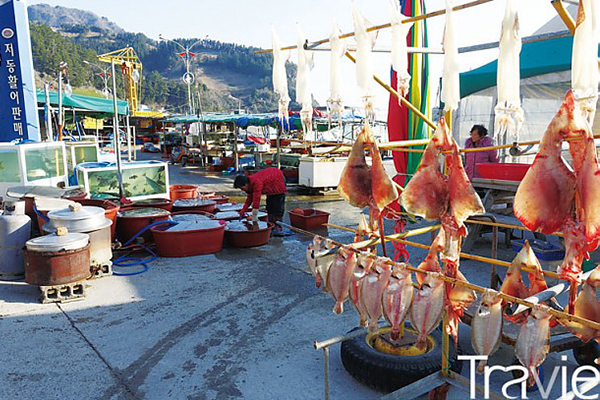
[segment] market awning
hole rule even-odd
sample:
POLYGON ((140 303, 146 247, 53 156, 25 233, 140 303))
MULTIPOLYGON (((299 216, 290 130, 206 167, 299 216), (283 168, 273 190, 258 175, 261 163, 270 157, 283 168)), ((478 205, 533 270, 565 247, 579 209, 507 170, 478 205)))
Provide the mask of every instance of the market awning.
MULTIPOLYGON (((573 38, 569 36, 542 41, 523 44, 520 56, 520 63, 521 79, 539 75, 562 71, 570 70, 572 53, 573 38)), ((471 94, 496 85, 497 67, 497 60, 471 71, 460 74, 460 94, 461 98, 465 97, 471 94)))
POLYGON ((232 123, 241 128, 246 128, 249 126, 267 126, 275 123, 277 114, 273 113, 265 113, 263 114, 205 114, 202 116, 187 115, 177 116, 165 119, 164 122, 181 123, 191 123, 195 122, 214 123, 232 123))
MULTIPOLYGON (((93 112, 110 115, 114 114, 113 100, 88 96, 72 94, 71 95, 63 94, 63 107, 81 109, 89 112, 93 112)), ((117 111, 119 115, 127 115, 129 106, 127 101, 117 100, 117 111)), ((50 102, 52 106, 58 106, 59 97, 57 92, 50 92, 50 102)), ((37 90, 37 98, 38 104, 45 104, 45 94, 43 90, 37 90)))

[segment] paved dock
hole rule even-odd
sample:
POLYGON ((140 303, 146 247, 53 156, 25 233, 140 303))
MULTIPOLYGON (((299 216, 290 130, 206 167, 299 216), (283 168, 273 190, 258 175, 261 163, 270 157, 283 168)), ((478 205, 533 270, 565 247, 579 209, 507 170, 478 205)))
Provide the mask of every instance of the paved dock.
MULTIPOLYGON (((38 302, 39 289, 21 282, 0 282, 0 399, 323 399, 323 354, 313 349, 312 342, 342 335, 357 325, 358 315, 347 302, 343 315, 334 315, 332 297, 316 288, 305 264, 305 250, 311 238, 297 234, 283 238, 272 238, 268 245, 251 249, 225 248, 217 254, 177 259, 161 258, 151 263, 147 273, 128 277, 112 276, 91 281, 86 300, 72 303, 43 305, 38 302)), ((332 400, 376 399, 384 395, 360 384, 345 372, 339 356, 339 344, 331 347, 330 384, 332 400)), ((330 223, 351 227, 356 227, 360 211, 341 201, 295 202, 292 195, 287 208, 311 206, 331 213, 330 223)), ((220 192, 231 187, 231 177, 195 177, 195 169, 171 169, 171 183, 200 183, 204 189, 220 192)), ((489 285, 489 265, 465 260, 460 268, 472 283, 489 285)), ((549 378, 555 365, 567 365, 570 371, 577 366, 570 352, 550 355, 543 366, 549 378), (570 358, 566 363, 559 359, 563 354, 570 358)), ((342 242, 350 242, 353 234, 331 229, 318 232, 342 242)), ((461 325, 459 341, 464 352, 470 352, 469 327, 461 325)), ((424 258, 425 250, 410 248, 411 261, 415 266, 424 258)), ((505 365, 513 360, 511 348, 500 350, 497 359, 505 365)), ((474 252, 489 256, 490 243, 486 235, 474 252)), ((511 377, 497 372, 491 385, 496 390, 511 377)), ((509 261, 515 253, 501 244, 499 257, 509 261)), ((465 399, 469 394, 452 389, 448 398, 465 399)), ((427 244, 431 237, 427 233, 414 239, 427 244)), ((560 396, 559 383, 549 398, 560 396)), ((466 364, 461 373, 468 378, 469 372, 466 364)), ((528 398, 541 398, 538 391, 528 398)), ((391 224, 385 231, 391 233, 391 224)))

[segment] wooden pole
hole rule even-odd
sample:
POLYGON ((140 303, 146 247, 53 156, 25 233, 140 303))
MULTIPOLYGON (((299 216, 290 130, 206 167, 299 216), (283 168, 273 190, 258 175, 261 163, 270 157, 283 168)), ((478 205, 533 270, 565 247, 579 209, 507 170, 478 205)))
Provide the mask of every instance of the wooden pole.
MULTIPOLYGON (((437 16, 444 15, 447 11, 444 9, 413 17, 406 18, 402 20, 402 23, 406 23, 415 22, 437 16)), ((494 0, 478 0, 454 7, 453 7, 452 11, 458 11, 493 1, 494 0)), ((391 27, 391 23, 385 23, 387 24, 378 25, 367 28, 368 32, 387 28, 391 27)), ((329 42, 329 38, 310 43, 310 47, 314 47, 329 42)), ((351 37, 355 35, 353 31, 339 36, 340 39, 351 37)), ((274 49, 263 49, 255 51, 255 53, 271 53, 274 49)), ((296 49, 297 45, 292 45, 290 46, 282 47, 281 50, 287 50, 296 49)))
MULTIPOLYGON (((405 269, 423 274, 434 274, 441 280, 456 285, 462 286, 473 290, 482 293, 489 289, 467 282, 454 278, 449 277, 442 274, 418 269, 407 264, 405 269)), ((596 330, 600 330, 600 323, 577 316, 573 315, 547 307, 545 311, 556 318, 563 319, 581 324, 596 330)), ((519 304, 532 309, 536 304, 524 300, 501 292, 499 292, 498 297, 509 302, 519 304)), ((319 235, 285 224, 290 230, 310 236, 317 236, 319 235)), ((332 244, 336 246, 343 246, 355 252, 361 252, 359 250, 330 239, 332 244)), ((408 244, 428 247, 423 245, 407 241, 402 241, 408 244)), ((391 265, 397 265, 391 259, 386 262, 391 265)), ((348 228, 344 228, 346 231, 348 228)))
MULTIPOLYGON (((399 95, 392 87, 388 85, 375 75, 373 75, 374 80, 387 90, 390 93, 399 99, 402 103, 402 104, 406 106, 414 113, 425 122, 434 130, 437 126, 428 118, 423 114, 411 103, 402 96, 399 95)), ((345 56, 355 63, 356 63, 356 59, 348 52, 345 53, 345 56)))

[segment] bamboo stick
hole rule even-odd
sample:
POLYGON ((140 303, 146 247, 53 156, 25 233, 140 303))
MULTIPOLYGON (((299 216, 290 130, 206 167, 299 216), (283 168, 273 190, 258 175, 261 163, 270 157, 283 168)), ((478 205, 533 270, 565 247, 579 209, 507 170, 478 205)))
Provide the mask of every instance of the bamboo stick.
MULTIPOLYGON (((407 18, 402 20, 402 23, 407 23, 414 22, 437 16, 444 15, 447 11, 444 9, 429 13, 407 18)), ((478 0, 453 7, 452 11, 458 11, 493 1, 494 0, 478 0)), ((367 28, 368 32, 387 28, 391 27, 391 23, 385 23, 387 24, 378 25, 367 28)), ((315 47, 322 44, 329 42, 329 38, 323 39, 311 43, 311 47, 315 47)), ((353 31, 339 36, 340 39, 351 37, 355 35, 353 31)), ((254 52, 256 53, 271 53, 274 49, 261 49, 254 52)), ((281 50, 287 50, 296 49, 297 45, 292 45, 290 46, 282 47, 281 50)))
MULTIPOLYGON (((434 231, 440 229, 441 225, 434 225, 432 226, 414 229, 409 231, 392 235, 385 236, 386 240, 391 240, 395 238, 402 238, 414 236, 434 231)), ((380 244, 379 236, 378 238, 371 239, 364 241, 350 244, 349 246, 358 249, 375 245, 380 244)), ((349 228, 334 225, 327 223, 322 225, 328 227, 340 230, 347 231, 352 233, 356 233, 356 230, 349 228)))
MULTIPOLYGON (((387 90, 390 93, 400 100, 402 104, 406 106, 433 129, 435 129, 436 125, 411 103, 402 96, 399 95, 396 90, 395 90, 390 86, 381 80, 380 78, 375 75, 373 75, 374 80, 387 90)), ((348 52, 344 55, 355 63, 356 63, 356 59, 348 52)))
MULTIPOLYGON (((474 284, 446 276, 442 274, 420 270, 407 264, 406 268, 411 271, 423 274, 436 274, 438 279, 442 280, 449 283, 465 287, 481 293, 483 293, 489 289, 474 284)), ((551 308, 545 308, 546 312, 555 317, 561 319, 565 319, 571 322, 576 322, 586 326, 600 331, 600 323, 583 318, 578 316, 555 310, 551 308)), ((498 295, 501 299, 506 300, 512 303, 516 303, 532 309, 536 304, 499 292, 498 295)), ((317 236, 316 234, 282 223, 292 230, 309 236, 317 236)), ((359 252, 359 250, 332 240, 330 241, 336 246, 344 246, 351 249, 352 251, 359 252)), ((391 265, 397 265, 391 259, 386 262, 391 265)), ((412 242, 406 241, 409 244, 418 244, 412 242)), ((343 228, 346 230, 349 228, 343 228)))

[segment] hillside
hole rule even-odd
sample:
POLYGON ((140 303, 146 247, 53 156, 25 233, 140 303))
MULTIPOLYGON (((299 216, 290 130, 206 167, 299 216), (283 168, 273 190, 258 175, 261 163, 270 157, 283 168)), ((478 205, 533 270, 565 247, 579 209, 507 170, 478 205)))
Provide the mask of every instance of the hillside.
MULTIPOLYGON (((71 84, 77 87, 93 87, 99 90, 103 88, 102 80, 97 76, 98 69, 83 63, 83 59, 95 63, 95 55, 131 46, 135 49, 143 64, 142 103, 176 112, 184 112, 187 105, 187 87, 180 79, 186 67, 178 54, 182 50, 171 42, 157 42, 140 33, 127 32, 105 18, 86 11, 45 5, 34 5, 29 7, 35 68, 43 77, 54 73, 55 67, 61 60, 69 63, 71 84)), ((273 111, 278 107, 271 88, 271 72, 272 56, 268 54, 254 54, 254 48, 205 39, 197 42, 192 51, 197 55, 192 59, 191 68, 196 78, 193 88, 196 97, 200 95, 203 111, 227 111, 238 108, 238 104, 252 112, 273 111)), ((288 63, 288 74, 290 94, 294 100, 296 65, 288 63)), ((186 46, 196 43, 197 39, 175 39, 186 46)))

